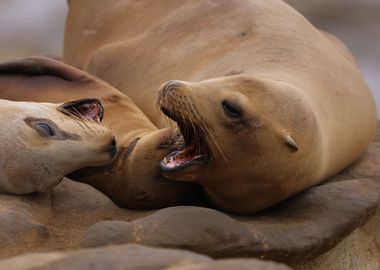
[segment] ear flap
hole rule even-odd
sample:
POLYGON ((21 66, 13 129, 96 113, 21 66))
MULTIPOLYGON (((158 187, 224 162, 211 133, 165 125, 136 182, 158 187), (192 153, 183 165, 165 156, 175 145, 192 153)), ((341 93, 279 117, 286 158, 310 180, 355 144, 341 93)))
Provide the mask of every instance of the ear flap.
POLYGON ((298 146, 294 139, 290 136, 292 135, 286 134, 285 137, 285 142, 288 147, 294 151, 298 151, 298 146))
POLYGON ((54 102, 59 103, 71 100, 86 98, 99 98, 105 91, 97 91, 105 88, 109 89, 108 93, 117 91, 103 81, 88 73, 53 59, 45 57, 33 57, 3 62, 0 62, 0 99, 5 99, 17 101, 54 102))
POLYGON ((66 114, 72 115, 88 120, 92 120, 96 121, 97 120, 102 121, 104 113, 104 109, 101 103, 98 99, 82 99, 80 100, 70 101, 63 104, 59 107, 60 111, 66 114))

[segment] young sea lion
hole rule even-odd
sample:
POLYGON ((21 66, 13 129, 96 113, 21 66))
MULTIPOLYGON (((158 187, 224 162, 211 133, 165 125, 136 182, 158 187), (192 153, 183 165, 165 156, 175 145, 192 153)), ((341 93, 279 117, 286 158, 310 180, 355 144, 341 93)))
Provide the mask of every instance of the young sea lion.
POLYGON ((62 104, 23 102, 16 102, 0 99, 0 133, 2 144, 0 151, 0 193, 17 194, 26 194, 36 192, 43 192, 58 184, 66 174, 88 166, 103 165, 112 161, 116 153, 116 143, 111 132, 99 122, 103 115, 103 108, 100 102, 94 99, 78 100, 62 104))

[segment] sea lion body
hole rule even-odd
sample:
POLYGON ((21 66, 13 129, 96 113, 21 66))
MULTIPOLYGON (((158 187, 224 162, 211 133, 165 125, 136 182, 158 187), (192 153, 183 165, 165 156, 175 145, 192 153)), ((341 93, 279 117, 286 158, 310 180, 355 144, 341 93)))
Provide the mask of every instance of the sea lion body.
MULTIPOLYGON (((186 126, 194 123, 202 127, 210 157, 208 162, 170 170, 179 164, 170 161, 164 164, 164 176, 178 180, 191 180, 202 184, 213 201, 222 208, 239 213, 250 213, 267 207, 322 181, 338 172, 357 159, 373 139, 376 125, 376 112, 374 100, 354 60, 343 44, 334 37, 315 28, 301 15, 288 5, 278 0, 167 1, 163 2, 145 1, 134 2, 121 0, 114 2, 94 1, 90 10, 84 1, 71 2, 65 37, 64 61, 95 74, 129 96, 156 126, 166 127, 167 123, 157 111, 157 86, 168 80, 183 80, 174 82, 170 81, 161 87, 159 103, 170 117, 186 126), (236 112, 234 106, 239 108, 237 120, 227 116, 229 108, 236 112), (95 12, 98 20, 92 19, 95 12)), ((186 160, 195 159, 195 154, 186 160)))
MULTIPOLYGON (((101 165, 111 162, 116 152, 112 133, 105 127, 94 121, 89 121, 63 113, 63 108, 67 105, 44 103, 22 102, 16 102, 5 100, 0 100, 0 133, 2 144, 0 151, 0 193, 17 194, 24 194, 46 191, 59 183, 65 175, 83 167, 101 165)), ((102 106, 92 101, 87 104, 94 106, 102 106)), ((72 101, 69 106, 74 106, 77 101, 72 101)))

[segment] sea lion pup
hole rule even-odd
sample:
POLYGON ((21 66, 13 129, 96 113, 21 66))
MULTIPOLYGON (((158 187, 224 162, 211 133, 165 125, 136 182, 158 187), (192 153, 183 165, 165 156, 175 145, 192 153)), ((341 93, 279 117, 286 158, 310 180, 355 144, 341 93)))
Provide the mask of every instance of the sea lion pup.
MULTIPOLYGON (((115 136, 119 150, 115 159, 109 164, 104 166, 90 167, 70 174, 70 178, 88 183, 108 195, 114 202, 123 207, 145 209, 157 208, 184 203, 196 186, 192 184, 176 182, 165 178, 159 173, 159 161, 170 152, 171 129, 167 128, 159 130, 148 119, 134 104, 130 99, 103 81, 87 73, 55 60, 43 57, 34 57, 0 63, 0 98, 19 101, 53 102, 57 103, 70 99, 78 99, 92 97, 100 99, 104 107, 104 123, 112 132, 115 136)), ((82 148, 78 142, 78 151, 82 148)))
POLYGON ((93 0, 90 9, 85 1, 71 1, 65 37, 64 61, 98 76, 129 96, 144 113, 158 126, 166 127, 155 107, 158 86, 168 80, 183 80, 166 82, 160 90, 159 104, 164 113, 178 123, 185 143, 161 162, 162 174, 173 179, 191 181, 202 184, 213 202, 224 209, 240 213, 251 213, 272 205, 335 174, 359 157, 374 137, 376 112, 373 98, 352 57, 343 44, 334 37, 315 28, 302 15, 280 0, 160 1, 131 1, 121 0, 109 2, 93 0), (93 20, 93 14, 97 14, 97 20, 93 20))
POLYGON ((0 100, 0 115, 2 147, 0 149, 0 193, 15 194, 24 194, 46 191, 59 183, 65 175, 74 171, 88 166, 101 165, 111 162, 116 153, 116 144, 113 136, 110 131, 99 122, 103 115, 103 109, 101 103, 97 100, 86 99, 69 102, 61 105, 46 103, 16 102, 5 100, 0 100))

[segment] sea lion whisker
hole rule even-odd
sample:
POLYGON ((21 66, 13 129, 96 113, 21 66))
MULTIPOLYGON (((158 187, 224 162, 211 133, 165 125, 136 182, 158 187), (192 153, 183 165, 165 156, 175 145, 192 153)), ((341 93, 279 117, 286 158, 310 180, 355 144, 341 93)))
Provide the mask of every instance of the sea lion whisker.
POLYGON ((72 117, 75 122, 84 130, 85 129, 82 124, 82 121, 79 121, 78 117, 77 117, 73 115, 75 117, 72 117))
MULTIPOLYGON (((221 154, 223 159, 227 166, 229 170, 233 170, 227 158, 228 153, 224 150, 216 140, 209 129, 207 127, 204 121, 201 117, 196 107, 193 102, 188 102, 189 108, 195 118, 196 118, 199 123, 199 127, 201 127, 205 135, 211 139, 221 154)), ((210 147, 213 153, 213 155, 216 155, 216 152, 212 144, 208 144, 210 147)), ((207 142, 207 137, 206 139, 206 144, 207 142)))
POLYGON ((212 134, 207 127, 204 126, 205 130, 206 130, 206 134, 208 134, 214 143, 215 145, 218 149, 221 154, 223 159, 227 166, 230 171, 232 171, 232 167, 231 167, 229 162, 228 161, 227 157, 225 153, 225 151, 216 140, 212 134))
MULTIPOLYGON (((221 155, 229 170, 232 171, 232 168, 227 158, 228 153, 222 148, 205 124, 205 123, 202 118, 201 118, 198 116, 201 126, 205 132, 205 135, 209 136, 214 143, 221 155)), ((215 156, 215 149, 211 146, 215 156)))
POLYGON ((88 119, 81 113, 75 108, 73 108, 74 112, 75 112, 77 117, 78 117, 78 120, 82 120, 82 122, 87 128, 88 129, 91 131, 93 131, 91 127, 88 126, 90 125, 86 125, 88 124, 85 122, 90 120, 88 119))
MULTIPOLYGON (((70 108, 70 110, 69 110, 65 108, 59 108, 60 111, 66 114, 71 116, 74 119, 78 121, 78 123, 82 123, 84 125, 92 132, 94 132, 94 130, 88 125, 86 123, 96 124, 100 125, 101 123, 100 117, 98 116, 94 117, 96 118, 91 117, 89 118, 84 115, 81 113, 75 108, 70 108)), ((82 128, 84 127, 82 126, 81 126, 82 128)), ((94 126, 96 125, 91 125, 94 126)))
MULTIPOLYGON (((199 137, 202 134, 197 134, 197 129, 199 128, 195 127, 194 122, 192 118, 193 117, 189 117, 191 126, 194 131, 194 138, 195 144, 194 142, 195 148, 195 152, 198 153, 202 153, 202 142, 199 137)), ((187 103, 188 112, 192 112, 194 116, 194 112, 191 109, 191 107, 189 103, 187 103)), ((207 145, 207 141, 206 139, 206 143, 207 145)))

